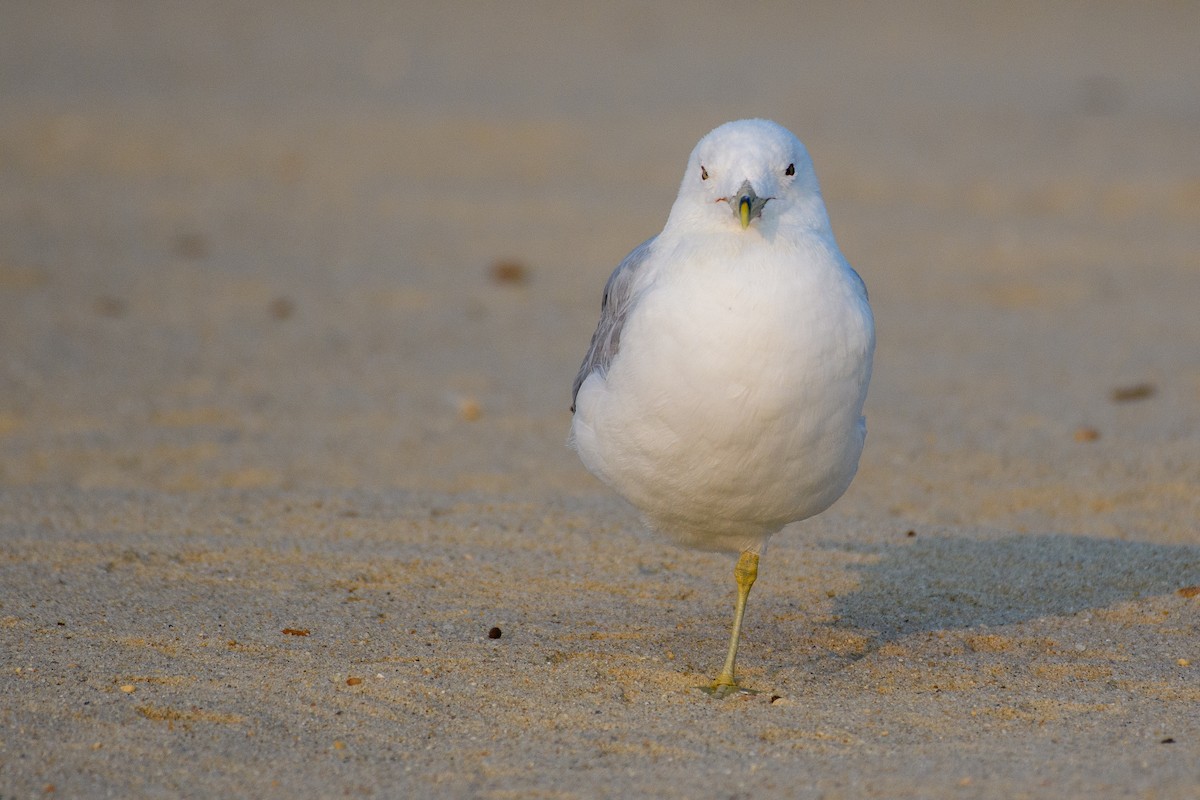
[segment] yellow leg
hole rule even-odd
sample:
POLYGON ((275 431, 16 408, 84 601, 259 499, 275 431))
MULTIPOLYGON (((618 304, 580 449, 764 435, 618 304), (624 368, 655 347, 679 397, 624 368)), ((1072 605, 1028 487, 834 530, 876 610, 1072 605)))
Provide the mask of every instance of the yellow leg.
POLYGON ((735 608, 735 615, 727 657, 723 669, 709 689, 709 693, 719 698, 741 690, 735 679, 735 665, 740 636, 740 630, 750 590, 756 579, 757 575, 759 558, 758 554, 750 551, 743 551, 735 567, 734 574, 738 587, 738 595, 735 608))

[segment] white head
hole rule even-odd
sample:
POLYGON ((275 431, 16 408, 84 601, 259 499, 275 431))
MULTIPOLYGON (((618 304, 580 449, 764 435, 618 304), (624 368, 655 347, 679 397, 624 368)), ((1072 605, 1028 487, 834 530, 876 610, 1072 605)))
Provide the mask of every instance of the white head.
POLYGON ((716 128, 701 139, 691 154, 679 192, 666 226, 668 230, 679 227, 774 235, 781 222, 810 230, 828 228, 828 220, 811 160, 803 144, 788 129, 768 120, 750 119, 730 122, 716 128))

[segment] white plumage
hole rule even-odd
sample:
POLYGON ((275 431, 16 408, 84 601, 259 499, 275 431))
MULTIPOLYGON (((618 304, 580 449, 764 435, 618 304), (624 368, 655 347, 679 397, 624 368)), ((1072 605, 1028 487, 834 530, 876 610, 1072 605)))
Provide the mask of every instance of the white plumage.
POLYGON ((636 249, 616 268, 606 287, 600 323, 576 381, 570 442, 588 469, 637 507, 651 527, 687 546, 758 556, 771 535, 787 524, 822 512, 844 493, 855 473, 866 435, 862 411, 872 367, 875 328, 864 285, 837 248, 809 155, 800 141, 785 128, 766 120, 743 120, 722 125, 701 139, 691 154, 677 198, 662 232, 636 249))

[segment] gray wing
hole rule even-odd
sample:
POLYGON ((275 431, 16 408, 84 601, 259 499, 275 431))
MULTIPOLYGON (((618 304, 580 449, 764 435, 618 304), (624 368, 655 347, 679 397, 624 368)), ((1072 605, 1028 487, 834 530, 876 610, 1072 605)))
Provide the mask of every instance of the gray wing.
POLYGON ((646 259, 656 238, 652 237, 637 247, 626 256, 609 277, 603 293, 600 319, 586 355, 573 384, 571 412, 575 412, 575 402, 579 389, 588 376, 595 372, 605 373, 619 349, 621 332, 628 314, 634 303, 633 287, 635 274, 646 259))
POLYGON ((848 263, 847 266, 851 275, 858 285, 861 290, 863 298, 869 300, 869 293, 864 280, 861 277, 848 263))

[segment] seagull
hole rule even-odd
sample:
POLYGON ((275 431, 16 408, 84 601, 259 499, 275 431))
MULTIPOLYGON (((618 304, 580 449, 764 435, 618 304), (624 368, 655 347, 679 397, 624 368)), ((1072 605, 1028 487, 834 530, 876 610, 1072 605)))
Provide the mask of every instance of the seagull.
POLYGON ((769 538, 787 524, 820 514, 844 493, 854 477, 867 434, 863 409, 872 368, 875 333, 866 287, 837 247, 810 156, 801 141, 783 126, 760 118, 725 123, 703 137, 690 155, 679 191, 662 232, 634 248, 609 277, 602 296, 600 319, 572 389, 572 424, 568 441, 587 469, 637 508, 649 528, 686 547, 740 554, 733 572, 738 590, 729 647, 723 669, 705 690, 718 698, 746 691, 735 679, 735 664, 746 603, 769 538))

